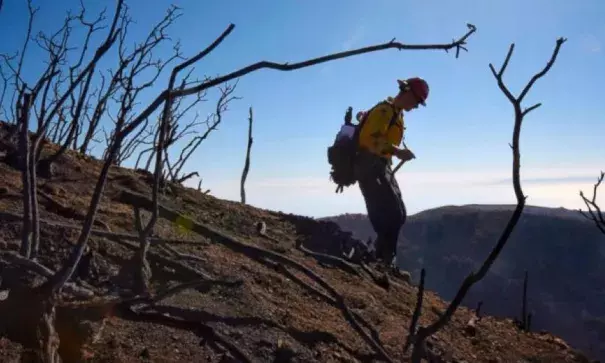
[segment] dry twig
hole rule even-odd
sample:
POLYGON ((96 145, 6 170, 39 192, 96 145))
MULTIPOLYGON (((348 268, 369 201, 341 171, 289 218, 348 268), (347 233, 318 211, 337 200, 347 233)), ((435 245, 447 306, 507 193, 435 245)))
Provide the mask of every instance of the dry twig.
POLYGON ((584 195, 583 191, 580 191, 580 195, 588 209, 589 215, 584 212, 585 211, 579 210, 579 212, 586 218, 594 222, 596 226, 601 232, 605 234, 605 213, 601 209, 597 202, 597 195, 598 189, 603 181, 605 177, 605 172, 602 171, 596 183, 594 184, 592 197, 589 199, 584 195))
POLYGON ((417 300, 408 331, 408 335, 405 342, 403 352, 405 354, 413 342, 415 334, 416 334, 417 324, 421 314, 422 308, 424 291, 425 273, 424 267, 421 271, 420 281, 417 294, 417 300))

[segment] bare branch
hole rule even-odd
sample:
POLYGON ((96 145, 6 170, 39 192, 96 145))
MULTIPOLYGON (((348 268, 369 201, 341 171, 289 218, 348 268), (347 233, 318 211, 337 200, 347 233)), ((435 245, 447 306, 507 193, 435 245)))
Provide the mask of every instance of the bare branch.
MULTIPOLYGON (((106 230, 91 229, 91 235, 108 238, 114 240, 118 239, 127 240, 132 240, 137 241, 140 237, 134 234, 109 232, 106 230)), ((153 244, 171 244, 180 245, 184 244, 189 245, 205 245, 205 241, 199 240, 167 239, 155 237, 149 238, 153 244)), ((42 219, 40 219, 40 223, 55 228, 75 230, 80 230, 81 226, 42 219)), ((23 219, 23 215, 8 212, 0 211, 0 221, 7 223, 14 223, 18 222, 21 223, 23 219)))
POLYGON ((82 81, 89 73, 94 71, 98 62, 108 51, 112 47, 121 31, 122 30, 117 28, 117 24, 122 12, 123 0, 117 0, 116 10, 112 24, 111 29, 103 43, 98 47, 93 57, 87 65, 74 80, 73 79, 68 88, 58 100, 44 122, 47 126, 53 118, 54 118, 58 111, 82 81))
POLYGON ((199 173, 197 172, 192 172, 188 174, 187 174, 180 178, 176 180, 177 183, 182 184, 187 180, 195 176, 199 177, 199 173))
POLYGON ((403 352, 405 354, 411 345, 414 340, 414 337, 416 333, 416 329, 418 321, 420 317, 422 309, 424 289, 425 275, 425 270, 426 269, 422 268, 420 277, 420 281, 417 294, 417 298, 415 307, 410 324, 408 331, 408 335, 405 342, 403 352))
MULTIPOLYGON (((424 343, 427 338, 434 334, 446 325, 450 320, 471 287, 476 283, 485 277, 489 270, 508 240, 522 214, 525 204, 526 198, 523 193, 520 181, 520 133, 524 115, 521 111, 521 102, 522 96, 518 99, 511 99, 510 94, 504 85, 502 80, 503 70, 497 73, 490 63, 490 68, 496 79, 500 88, 512 103, 515 111, 515 117, 512 146, 513 152, 513 162, 512 169, 514 190, 517 201, 517 205, 511 217, 497 243, 478 271, 470 273, 462 283, 458 291, 443 315, 433 323, 427 327, 422 327, 418 330, 414 344, 413 362, 420 362, 420 356, 419 352, 424 350, 424 343)), ((565 42, 565 38, 559 38, 556 43, 556 46, 546 69, 534 76, 530 82, 525 88, 523 96, 535 81, 535 80, 544 75, 550 68, 554 62, 562 44, 565 42)), ((504 65, 508 63, 513 47, 511 46, 504 65)))
POLYGON ((31 94, 25 93, 19 97, 16 108, 18 111, 18 127, 20 127, 20 132, 19 153, 20 157, 18 164, 21 170, 22 177, 23 199, 23 207, 24 211, 23 218, 22 237, 20 253, 26 258, 30 258, 32 251, 32 243, 31 239, 33 221, 31 207, 32 209, 32 201, 31 186, 32 180, 30 172, 31 170, 30 166, 32 161, 29 139, 29 120, 31 105, 31 94))
POLYGON ((541 106, 541 103, 538 103, 524 110, 522 114, 524 116, 528 114, 530 112, 541 106))
POLYGON ((150 115, 166 100, 169 95, 176 98, 198 93, 205 90, 264 68, 286 71, 295 70, 331 61, 345 58, 353 56, 387 49, 410 50, 446 50, 458 47, 466 43, 466 39, 477 30, 473 24, 467 24, 469 31, 462 37, 456 41, 446 44, 420 45, 408 45, 397 42, 391 42, 328 55, 292 64, 279 64, 274 62, 262 61, 248 66, 223 76, 217 77, 204 82, 200 85, 180 90, 172 90, 166 89, 159 94, 137 117, 124 132, 129 132, 129 128, 135 128, 145 119, 150 115))
POLYGON ((28 270, 47 278, 52 277, 53 271, 41 264, 35 261, 30 259, 23 256, 18 255, 11 251, 2 251, 1 256, 11 262, 20 265, 28 270))
POLYGON ((29 41, 31 37, 33 22, 35 14, 40 8, 32 8, 32 1, 28 0, 28 7, 29 13, 28 26, 27 30, 26 37, 23 47, 20 53, 20 57, 15 75, 16 86, 16 90, 18 93, 21 89, 19 83, 20 81, 23 87, 25 82, 21 78, 21 72, 25 55, 29 41))
POLYGON ((501 90, 509 100, 510 102, 514 103, 516 102, 515 98, 505 85, 502 79, 503 74, 509 62, 513 52, 514 48, 514 44, 511 45, 501 68, 497 73, 494 67, 490 62, 489 66, 492 73, 497 80, 498 81, 498 85, 501 90))
POLYGON ((205 195, 210 193, 210 189, 208 189, 205 191, 203 191, 201 187, 202 185, 203 180, 201 177, 200 180, 198 182, 197 191, 205 195))
POLYGON ((196 136, 182 149, 178 159, 173 166, 175 176, 179 175, 182 169, 193 153, 200 145, 203 141, 207 139, 211 132, 215 131, 223 120, 223 113, 227 111, 229 103, 239 98, 231 95, 235 90, 237 86, 237 83, 233 85, 225 85, 225 87, 220 87, 221 96, 217 102, 216 108, 213 114, 209 115, 205 123, 207 127, 206 131, 200 136, 196 136))
POLYGON ((528 275, 528 271, 525 271, 523 288, 522 305, 522 310, 521 329, 525 331, 529 331, 530 329, 530 325, 529 319, 530 319, 527 312, 527 297, 528 275))
MULTIPOLYGON (((9 83, 9 79, 4 72, 4 71, 2 67, 0 63, 0 76, 2 79, 2 90, 0 94, 0 115, 4 115, 4 118, 8 120, 8 116, 6 110, 4 106, 4 100, 9 83)), ((13 122, 15 121, 13 120, 9 120, 13 122)))
POLYGON ((165 288, 157 292, 153 297, 148 300, 148 304, 151 306, 155 305, 185 290, 198 288, 204 285, 218 285, 228 287, 235 287, 239 286, 243 284, 243 280, 227 281, 223 281, 211 279, 196 279, 196 280, 188 282, 178 284, 174 286, 165 288))
POLYGON ((588 210, 589 215, 580 209, 579 211, 583 216, 589 220, 593 221, 598 229, 605 235, 605 213, 601 209, 597 202, 597 196, 598 190, 601 184, 605 178, 605 172, 601 171, 601 173, 593 187, 593 194, 590 200, 587 198, 581 190, 580 195, 588 210))
POLYGON ((518 98, 518 103, 521 103, 529 91, 536 81, 545 75, 550 69, 553 65, 559 52, 561 45, 568 39, 564 38, 558 38, 555 49, 552 56, 545 67, 538 73, 533 76, 530 81, 525 87, 521 93, 518 98))
POLYGON ((253 115, 253 111, 251 106, 249 109, 249 120, 248 141, 247 148, 246 157, 241 179, 240 191, 241 195, 241 203, 246 204, 245 186, 245 182, 249 171, 250 163, 250 153, 253 142, 252 131, 253 115))
POLYGON ((94 72, 90 71, 84 85, 83 90, 77 102, 74 113, 72 115, 69 132, 59 150, 49 157, 46 161, 53 164, 59 157, 63 155, 68 148, 74 141, 84 106, 86 98, 94 72))
MULTIPOLYGON (((31 0, 28 0, 27 4, 28 6, 28 24, 25 39, 21 51, 12 56, 4 54, 0 54, 0 56, 12 74, 12 75, 6 79, 3 72, 3 77, 6 83, 12 78, 14 79, 14 87, 12 97, 10 103, 11 103, 11 119, 15 120, 19 117, 16 115, 15 110, 12 106, 18 102, 18 97, 21 97, 22 92, 24 92, 26 86, 25 82, 21 77, 21 73, 24 60, 31 37, 34 18, 39 8, 33 8, 31 0), (12 62, 19 55, 19 59, 16 66, 16 69, 12 62)), ((17 108, 16 113, 20 112, 17 108)))
POLYGON ((204 83, 198 86, 183 90, 175 91, 173 96, 178 97, 196 93, 217 85, 245 75, 254 71, 265 68, 283 71, 289 71, 303 68, 334 60, 340 59, 356 55, 389 49, 408 50, 433 50, 438 49, 443 50, 447 50, 458 47, 466 43, 467 38, 477 30, 472 24, 467 24, 469 30, 463 37, 458 40, 448 44, 418 45, 408 45, 397 42, 389 42, 382 44, 333 54, 291 64, 286 63, 282 64, 268 61, 262 61, 248 66, 224 76, 218 77, 204 83))

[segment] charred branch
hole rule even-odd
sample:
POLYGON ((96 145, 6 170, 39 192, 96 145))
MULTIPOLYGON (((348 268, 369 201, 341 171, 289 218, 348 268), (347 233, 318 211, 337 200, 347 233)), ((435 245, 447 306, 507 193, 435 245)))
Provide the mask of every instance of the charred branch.
MULTIPOLYGON (((140 237, 138 235, 125 233, 116 233, 105 230, 91 229, 91 235, 116 240, 116 239, 137 241, 140 237)), ((204 245, 208 243, 200 240, 167 239, 156 237, 151 237, 150 239, 153 244, 196 245, 204 245)), ((40 219, 40 223, 51 227, 63 229, 77 230, 81 229, 81 226, 67 223, 61 223, 44 219, 40 219)), ((8 212, 0 211, 0 221, 7 223, 21 223, 23 219, 23 215, 8 212)))
MULTIPOLYGON (((286 63, 282 64, 267 61, 263 61, 253 64, 231 73, 208 80, 196 86, 178 90, 165 89, 140 113, 124 131, 127 132, 137 127, 159 107, 169 96, 176 98, 199 93, 203 91, 238 78, 258 70, 266 68, 283 71, 289 71, 301 69, 330 61, 341 59, 349 57, 388 49, 409 50, 441 50, 458 49, 466 44, 466 40, 476 31, 476 27, 471 24, 466 24, 469 29, 467 33, 459 39, 447 44, 435 44, 413 45, 403 44, 392 40, 386 43, 328 55, 304 61, 291 64, 286 63)), ((213 44, 210 48, 214 49, 233 29, 235 25, 231 24, 213 44)), ((193 59, 201 58, 210 51, 205 50, 193 59)))
MULTIPOLYGON (((21 73, 25 56, 31 37, 34 18, 39 9, 32 6, 32 1, 28 0, 27 4, 28 8, 28 24, 25 39, 21 51, 12 56, 4 54, 0 54, 0 57, 4 60, 5 64, 10 70, 13 75, 4 81, 8 83, 8 79, 13 78, 14 80, 13 87, 14 85, 11 101, 10 100, 11 105, 17 102, 16 98, 18 98, 25 91, 26 83, 21 77, 21 73), (18 64, 15 67, 12 63, 12 61, 19 56, 18 64)), ((15 111, 12 107, 11 110, 11 119, 16 121, 17 119, 15 111)))
POLYGON ((528 273, 527 271, 525 272, 523 288, 522 307, 522 319, 523 325, 522 329, 526 331, 530 330, 529 329, 528 325, 527 304, 527 293, 528 277, 528 273))
POLYGON ((252 132, 253 116, 253 111, 251 106, 249 109, 249 118, 248 139, 247 148, 245 162, 242 174, 241 181, 240 189, 241 199, 241 203, 246 204, 245 183, 246 179, 248 175, 250 164, 250 153, 253 142, 252 132))
POLYGON ((480 301, 477 304, 477 306, 475 310, 475 315, 479 318, 481 318, 481 310, 483 303, 484 302, 480 301))
POLYGON ((180 178, 175 181, 179 184, 182 184, 189 179, 195 176, 198 177, 199 177, 199 173, 197 172, 192 172, 188 174, 187 174, 180 178))
POLYGON ((19 99, 17 103, 18 117, 18 127, 20 127, 20 132, 19 153, 20 157, 17 162, 21 170, 23 194, 23 207, 24 211, 23 218, 22 235, 20 253, 26 258, 30 258, 32 254, 32 248, 34 243, 32 236, 35 229, 32 207, 32 179, 30 166, 32 162, 32 157, 30 148, 29 125, 29 120, 31 105, 31 94, 25 92, 19 99))
MULTIPOLYGON (((116 127, 99 178, 96 183, 84 224, 75 246, 72 250, 68 260, 47 285, 53 293, 59 292, 75 271, 87 244, 95 219, 99 204, 105 188, 109 170, 120 150, 124 139, 137 127, 127 127, 127 133, 124 129, 128 108, 132 106, 137 93, 152 84, 166 64, 175 57, 162 64, 158 62, 156 66, 157 74, 147 83, 137 87, 132 87, 132 82, 121 80, 122 85, 126 85, 126 90, 120 117, 117 121, 116 127)), ((135 59, 131 71, 131 80, 141 68, 150 64, 144 61, 154 46, 163 40, 167 39, 165 32, 166 28, 175 20, 175 8, 170 8, 166 15, 152 31, 144 44, 136 49, 143 49, 139 53, 135 52, 139 57, 135 59)), ((98 49, 106 51, 113 42, 106 42, 107 47, 98 49)), ((116 31, 115 37, 107 40, 115 41, 120 32, 116 31)), ((114 19, 114 26, 117 22, 119 10, 114 19)), ((102 52, 98 50, 95 58, 102 52)), ((121 6, 121 0, 118 5, 118 11, 121 6)), ((120 58, 124 54, 120 51, 120 58)))
POLYGON ((599 205, 597 201, 597 192, 605 177, 605 172, 602 171, 596 182, 593 187, 593 191, 592 196, 590 199, 586 197, 582 191, 580 191, 580 196, 585 204, 588 210, 588 214, 580 209, 579 211, 583 216, 589 220, 593 221, 598 229, 605 235, 605 215, 599 205))
POLYGON ((205 191, 202 190, 202 184, 203 180, 201 177, 200 180, 198 182, 197 191, 203 194, 208 194, 210 193, 210 189, 208 189, 205 191))
POLYGON ((414 345, 413 362, 420 362, 420 351, 424 350, 424 346, 426 339, 434 334, 446 325, 451 319, 453 315, 472 286, 479 281, 484 278, 504 247, 520 218, 525 205, 526 198, 522 191, 520 179, 520 135, 523 118, 532 110, 536 109, 539 104, 522 111, 521 102, 533 84, 550 70, 555 61, 561 46, 567 39, 559 38, 550 59, 544 69, 534 75, 521 93, 519 97, 515 98, 503 82, 502 77, 512 55, 514 44, 510 48, 501 69, 497 72, 491 63, 489 66, 499 87, 513 105, 515 118, 514 123, 512 148, 513 156, 512 171, 514 192, 517 200, 517 205, 495 246, 477 272, 470 273, 464 280, 455 296, 442 316, 427 327, 420 327, 417 333, 414 345))
MULTIPOLYGON (((237 83, 233 85, 226 85, 223 87, 219 87, 221 94, 217 102, 215 112, 208 116, 204 123, 207 128, 205 132, 192 138, 186 146, 182 149, 178 159, 174 163, 173 167, 169 169, 176 178, 179 175, 182 169, 192 155, 204 140, 206 140, 211 133, 216 130, 223 120, 223 114, 227 111, 229 103, 239 98, 232 95, 237 86, 237 83)), ((177 137, 173 142, 177 140, 177 137)))
POLYGON ((404 346, 403 352, 406 353, 413 342, 416 333, 418 321, 421 315, 423 300, 424 293, 425 271, 424 267, 421 271, 420 281, 417 294, 417 298, 415 307, 410 324, 407 337, 404 346))

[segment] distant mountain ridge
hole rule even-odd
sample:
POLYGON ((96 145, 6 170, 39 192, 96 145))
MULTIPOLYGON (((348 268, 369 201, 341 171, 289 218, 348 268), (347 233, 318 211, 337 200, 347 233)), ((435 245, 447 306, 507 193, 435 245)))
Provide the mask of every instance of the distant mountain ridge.
MULTIPOLYGON (((529 275, 528 300, 530 312, 533 312, 533 330, 545 329, 558 335, 598 359, 605 360, 605 236, 577 211, 561 208, 526 206, 521 218, 503 251, 486 278, 473 287, 464 302, 465 306, 474 307, 478 301, 483 301, 482 310, 489 314, 520 318, 523 279, 526 269, 529 275)), ((452 299, 463 279, 481 264, 494 246, 516 205, 470 205, 438 207, 410 215, 400 235, 398 250, 400 267, 411 272, 414 280, 418 280, 420 269, 426 268, 426 286, 446 299, 452 299)), ((335 222, 344 230, 361 240, 376 236, 365 214, 344 214, 323 219, 335 222)))

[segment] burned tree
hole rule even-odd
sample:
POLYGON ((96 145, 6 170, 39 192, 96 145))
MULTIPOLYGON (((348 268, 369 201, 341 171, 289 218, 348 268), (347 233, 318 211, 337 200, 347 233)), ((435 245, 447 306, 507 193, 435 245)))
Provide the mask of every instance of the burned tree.
MULTIPOLYGON (((28 144, 28 156, 23 156, 23 150, 8 150, 8 160, 17 162, 13 166, 27 174, 24 178, 24 189, 29 189, 24 198, 24 208, 27 212, 26 217, 31 210, 31 224, 32 232, 31 246, 22 246, 22 252, 29 251, 28 256, 36 257, 38 249, 38 207, 36 187, 38 172, 43 177, 48 178, 52 177, 52 164, 47 161, 39 163, 43 145, 50 124, 56 116, 62 112, 64 105, 89 72, 93 71, 98 61, 107 51, 115 39, 118 15, 114 18, 114 22, 107 38, 97 50, 94 56, 80 72, 76 74, 76 70, 82 63, 82 55, 78 63, 69 68, 71 78, 66 90, 60 91, 59 89, 66 79, 62 77, 61 67, 66 61, 69 48, 69 40, 72 29, 72 23, 76 18, 84 25, 84 7, 76 17, 68 14, 62 26, 54 33, 50 35, 39 33, 35 38, 31 38, 32 29, 35 15, 38 10, 28 0, 29 19, 26 37, 16 67, 12 63, 13 57, 2 55, 5 64, 10 70, 12 74, 9 78, 14 79, 13 95, 26 95, 27 105, 21 104, 18 108, 19 117, 15 119, 17 124, 15 130, 21 128, 22 134, 20 145, 28 144), (30 39, 34 40, 37 45, 47 53, 49 57, 46 68, 31 89, 22 78, 22 67, 30 39), (35 114, 37 121, 37 127, 30 144, 29 139, 29 114, 35 114), (56 98, 51 98, 49 92, 52 85, 56 98), (22 124, 27 120, 27 125, 22 124)), ((90 24, 91 32, 95 30, 100 18, 90 24)), ((116 14, 119 14, 123 3, 119 2, 116 14)))
MULTIPOLYGON (((181 183, 195 175, 191 173, 185 175, 181 175, 181 171, 194 152, 198 149, 202 142, 206 140, 213 131, 217 130, 223 119, 223 115, 228 109, 230 102, 240 98, 232 95, 236 88, 237 83, 232 85, 228 84, 223 87, 218 87, 220 95, 216 104, 215 111, 208 115, 203 122, 198 121, 200 115, 196 114, 192 121, 186 124, 181 128, 179 122, 189 109, 190 109, 203 99, 199 95, 196 100, 187 106, 184 110, 180 110, 181 106, 181 98, 176 101, 169 120, 165 151, 165 159, 163 175, 163 179, 176 183, 181 183), (180 153, 178 159, 171 161, 168 155, 168 149, 175 146, 188 135, 194 135, 184 147, 180 148, 180 153), (197 128, 203 125, 207 128, 202 134, 197 128)), ((150 155, 144 168, 149 171, 153 157, 155 156, 156 149, 155 145, 142 151, 137 159, 136 166, 137 168, 143 155, 150 152, 150 155)), ((184 81, 179 89, 183 89, 185 84, 184 81)), ((156 140, 158 135, 156 131, 156 140)))
POLYGON ((582 191, 580 191, 580 196, 588 209, 588 213, 581 210, 579 211, 583 216, 589 220, 593 221, 598 229, 605 235, 605 212, 602 211, 597 201, 597 192, 605 177, 605 172, 601 172, 601 173, 593 187, 593 191, 592 196, 590 199, 586 197, 582 191))
POLYGON ((246 155, 245 162, 242 174, 240 187, 241 201, 244 205, 246 203, 245 186, 245 182, 248 175, 250 164, 250 155, 251 149, 253 142, 252 132, 253 116, 253 111, 251 106, 249 109, 249 118, 248 139, 246 155))
MULTIPOLYGON (((35 223, 37 220, 35 212, 32 210, 33 205, 32 201, 33 197, 32 192, 32 187, 35 180, 32 180, 32 175, 31 171, 32 161, 30 146, 29 129, 29 113, 31 105, 31 94, 25 92, 19 99, 16 107, 18 111, 18 125, 20 125, 19 153, 21 158, 16 161, 21 165, 22 171, 23 209, 24 209, 21 247, 20 252, 24 257, 28 258, 32 257, 32 251, 37 249, 39 226, 35 223)), ((35 194, 35 187, 33 191, 35 194)))
POLYGON ((528 271, 525 271, 524 278, 522 295, 521 310, 521 319, 516 322, 520 330, 525 331, 530 331, 531 327, 532 314, 527 312, 527 298, 528 276, 528 271))
MULTIPOLYGON (((39 124, 29 148, 31 164, 21 170, 36 170, 32 166, 43 156, 42 147, 51 129, 54 140, 61 140, 59 152, 46 161, 56 159, 69 148, 87 151, 101 119, 105 117, 113 118, 113 127, 108 134, 108 145, 103 154, 102 166, 81 228, 68 256, 58 270, 54 271, 27 257, 3 252, 3 259, 41 276, 46 281, 39 285, 12 285, 8 298, 0 302, 0 312, 10 318, 8 334, 15 334, 37 361, 56 362, 60 360, 56 308, 63 305, 66 295, 92 296, 89 291, 70 280, 78 268, 88 243, 106 185, 110 169, 129 152, 129 140, 137 138, 150 120, 160 120, 154 147, 155 164, 150 209, 151 219, 144 226, 140 213, 135 210, 136 226, 138 231, 136 291, 151 294, 147 289, 150 270, 145 258, 151 254, 149 248, 159 213, 159 190, 165 164, 166 149, 172 128, 176 129, 175 105, 187 96, 200 96, 207 90, 227 83, 252 72, 265 68, 283 71, 291 71, 330 61, 387 49, 408 50, 441 50, 456 49, 457 54, 476 29, 471 24, 467 33, 459 39, 450 43, 430 45, 407 45, 392 40, 386 43, 328 55, 300 62, 280 64, 274 62, 262 61, 227 74, 184 85, 177 78, 181 72, 195 64, 216 49, 234 29, 233 23, 208 47, 187 60, 181 54, 177 43, 174 47, 174 55, 164 62, 154 58, 152 52, 159 45, 169 41, 165 31, 178 16, 178 8, 171 7, 164 18, 152 29, 147 38, 130 52, 126 50, 127 27, 131 20, 122 0, 118 0, 113 19, 107 31, 107 35, 87 62, 85 50, 80 59, 66 71, 61 67, 66 63, 65 52, 71 48, 68 43, 72 22, 77 20, 90 30, 101 30, 100 23, 85 21, 83 17, 69 15, 63 27, 54 35, 40 37, 38 44, 45 47, 51 59, 47 68, 31 90, 20 78, 20 65, 13 68, 10 57, 3 57, 15 81, 18 99, 22 99, 18 112, 21 119, 18 123, 25 136, 28 130, 23 112, 33 110, 39 124), (167 85, 141 112, 135 112, 136 101, 142 90, 150 88, 167 66, 175 59, 182 59, 181 63, 173 68, 167 85), (101 87, 94 92, 90 92, 98 62, 113 48, 118 43, 118 68, 110 73, 110 82, 102 82, 101 87), (150 78, 141 81, 139 76, 146 69, 150 70, 150 78), (115 110, 108 107, 111 100, 115 103, 115 110), (86 132, 83 127, 87 122, 90 126, 86 132), (22 301, 33 302, 23 307, 22 301), (78 135, 85 138, 79 144, 78 135), (94 102, 98 103, 93 107, 86 106, 94 102)), ((375 340, 361 328, 354 313, 347 308, 342 297, 331 289, 333 303, 340 306, 362 336, 386 361, 393 361, 375 340)), ((36 194, 35 173, 22 179, 31 183, 23 189, 32 190, 34 199, 36 194)), ((158 295, 122 303, 127 307, 135 302, 153 304, 158 295)), ((178 178, 181 164, 173 164, 172 176, 178 178)), ((321 282, 321 278, 308 269, 304 272, 321 282)), ((164 257, 163 263, 175 265, 173 260, 164 257)), ((32 214, 33 223, 38 223, 38 216, 32 214)), ((279 259, 279 254, 271 253, 269 257, 279 259)), ((237 356, 246 361, 245 355, 240 352, 237 356)), ((209 282, 213 279, 197 274, 209 282)), ((117 236, 108 232, 106 236, 117 236)), ((298 266, 290 260, 290 265, 298 266)))
POLYGON ((512 171, 513 187, 517 201, 517 205, 496 244, 481 266, 478 271, 470 273, 461 284, 458 291, 444 313, 434 322, 428 326, 419 328, 413 339, 412 362, 419 363, 427 353, 426 340, 440 330, 451 320, 453 315, 472 286, 484 278, 506 244, 520 218, 524 208, 526 197, 523 193, 520 180, 520 136, 522 123, 525 116, 530 112, 541 106, 540 102, 523 110, 521 103, 536 81, 545 75, 552 67, 562 45, 567 39, 559 38, 550 59, 544 68, 533 76, 521 92, 519 96, 515 97, 503 82, 503 76, 514 50, 514 42, 510 47, 502 66, 497 72, 492 64, 488 65, 497 82, 498 86, 513 106, 514 113, 513 141, 510 146, 513 154, 512 171))

